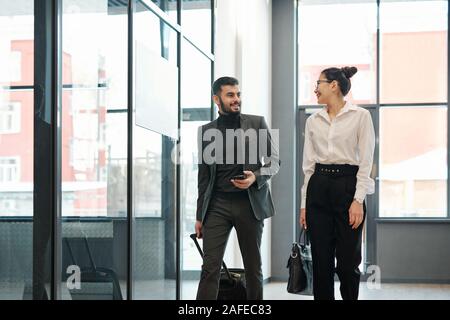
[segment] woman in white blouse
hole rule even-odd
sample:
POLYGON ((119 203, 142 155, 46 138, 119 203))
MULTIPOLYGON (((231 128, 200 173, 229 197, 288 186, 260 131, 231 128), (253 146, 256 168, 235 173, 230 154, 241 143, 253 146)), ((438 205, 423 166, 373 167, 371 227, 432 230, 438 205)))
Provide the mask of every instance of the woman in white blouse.
POLYGON ((358 71, 354 66, 343 68, 328 68, 321 72, 315 91, 319 104, 326 105, 323 109, 310 116, 306 122, 303 158, 304 184, 302 188, 300 223, 308 231, 311 241, 313 264, 313 287, 315 299, 334 300, 334 272, 338 274, 341 283, 340 290, 343 300, 357 300, 359 291, 361 254, 362 230, 366 214, 365 195, 374 193, 374 181, 369 177, 372 167, 375 142, 374 128, 369 111, 352 104, 344 99, 351 87, 350 78, 358 71), (335 258, 338 263, 335 268, 335 258))

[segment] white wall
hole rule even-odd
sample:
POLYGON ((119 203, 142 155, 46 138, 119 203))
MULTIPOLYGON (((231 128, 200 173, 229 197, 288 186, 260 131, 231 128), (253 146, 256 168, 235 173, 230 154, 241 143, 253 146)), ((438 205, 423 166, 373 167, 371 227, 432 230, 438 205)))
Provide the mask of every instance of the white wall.
MULTIPOLYGON (((242 113, 255 114, 264 116, 269 126, 271 125, 271 103, 272 99, 271 92, 272 86, 271 82, 272 20, 272 0, 216 0, 215 79, 224 76, 233 76, 239 79, 242 96, 242 113)), ((270 243, 271 227, 270 219, 266 219, 265 223, 261 250, 263 261, 263 270, 264 278, 271 277, 271 247, 270 243)), ((242 261, 236 236, 233 230, 224 258, 229 267, 242 267, 242 261)))

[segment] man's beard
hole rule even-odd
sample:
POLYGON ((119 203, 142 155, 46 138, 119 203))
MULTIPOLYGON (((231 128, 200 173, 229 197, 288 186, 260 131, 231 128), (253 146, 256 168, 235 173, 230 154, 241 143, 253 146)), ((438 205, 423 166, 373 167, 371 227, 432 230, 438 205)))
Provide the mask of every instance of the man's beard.
POLYGON ((239 103, 239 111, 233 111, 230 106, 230 108, 226 107, 222 99, 219 97, 220 104, 222 113, 232 115, 239 115, 241 113, 242 103, 239 103))

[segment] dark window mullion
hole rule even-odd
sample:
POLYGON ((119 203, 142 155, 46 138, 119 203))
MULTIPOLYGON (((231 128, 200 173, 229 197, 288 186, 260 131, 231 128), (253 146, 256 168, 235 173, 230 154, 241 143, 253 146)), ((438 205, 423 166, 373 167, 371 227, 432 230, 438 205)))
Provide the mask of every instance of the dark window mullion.
POLYGON ((55 109, 53 113, 54 117, 54 129, 53 127, 55 145, 53 155, 56 164, 53 169, 55 173, 54 183, 55 185, 54 194, 56 207, 53 213, 53 251, 52 289, 52 300, 61 300, 61 295, 60 276, 62 273, 62 126, 62 60, 62 12, 63 0, 54 0, 54 13, 53 24, 54 22, 53 41, 55 47, 53 51, 54 58, 53 65, 53 77, 52 94, 55 102, 54 107, 55 109))
POLYGON ((133 195, 132 191, 133 181, 133 134, 134 114, 133 109, 134 105, 133 96, 133 88, 134 90, 133 81, 133 68, 134 64, 133 59, 133 18, 135 7, 134 5, 136 0, 129 0, 128 3, 128 85, 128 95, 127 99, 128 105, 127 112, 128 110, 127 127, 128 131, 127 140, 127 159, 128 157, 127 166, 127 228, 128 232, 127 245, 127 257, 128 261, 127 268, 127 300, 133 300, 134 295, 133 292, 133 263, 134 256, 132 251, 133 247, 133 235, 134 227, 133 223, 134 219, 133 212, 133 195))
POLYGON ((448 104, 450 100, 450 54, 449 56, 450 50, 450 32, 449 34, 450 26, 450 8, 447 8, 447 105, 447 161, 447 170, 448 174, 447 179, 447 218, 450 218, 450 209, 449 211, 450 203, 450 169, 449 171, 450 165, 450 132, 449 128, 450 118, 450 113, 448 109, 448 104))
MULTIPOLYGON (((176 212, 175 223, 175 242, 176 240, 175 249, 175 260, 176 300, 181 300, 181 283, 182 279, 181 275, 182 269, 182 245, 181 234, 182 230, 181 207, 181 166, 178 158, 175 169, 176 188, 175 207, 176 212)), ((181 145, 181 135, 182 109, 181 99, 182 99, 181 83, 182 71, 182 61, 181 57, 182 53, 182 37, 181 33, 177 33, 177 46, 178 82, 178 133, 179 131, 178 140, 173 148, 179 148, 181 145)), ((177 4, 178 22, 181 23, 181 0, 179 0, 177 4)), ((177 152, 177 156, 179 156, 179 152, 177 152)))
POLYGON ((34 40, 34 157, 33 234, 33 299, 37 300, 52 299, 59 299, 61 295, 58 277, 61 273, 61 219, 61 172, 60 137, 60 129, 58 125, 61 114, 61 98, 60 94, 61 82, 61 0, 34 0, 34 6, 34 40), (50 292, 45 291, 47 284, 50 288, 50 292))

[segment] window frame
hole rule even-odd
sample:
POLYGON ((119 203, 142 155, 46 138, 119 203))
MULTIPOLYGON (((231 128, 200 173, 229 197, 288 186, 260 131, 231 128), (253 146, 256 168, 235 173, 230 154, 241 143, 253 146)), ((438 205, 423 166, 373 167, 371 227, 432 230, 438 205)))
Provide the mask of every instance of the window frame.
MULTIPOLYGON (((450 81, 447 81, 447 101, 443 102, 417 103, 380 103, 380 79, 381 67, 380 62, 381 54, 381 50, 380 12, 381 0, 376 0, 377 15, 376 56, 376 103, 359 105, 369 109, 373 109, 376 116, 373 118, 376 134, 376 141, 374 159, 375 177, 375 193, 372 197, 374 203, 372 208, 376 214, 373 217, 375 221, 411 221, 415 222, 426 221, 441 221, 450 222, 450 138, 450 113, 448 108, 450 99, 450 81), (379 217, 379 206, 380 182, 378 178, 380 165, 379 152, 380 148, 379 143, 379 134, 380 126, 379 119, 381 109, 389 107, 405 108, 416 107, 432 107, 435 106, 447 106, 447 170, 448 174, 447 179, 447 215, 443 217, 379 217)), ((450 27, 450 7, 448 7, 447 14, 447 78, 450 79, 450 35, 449 31, 450 27)), ((303 114, 307 109, 316 108, 320 108, 320 105, 305 105, 299 104, 297 110, 300 118, 303 110, 303 114)), ((297 154, 301 155, 302 144, 304 140, 300 132, 298 139, 299 142, 297 154)), ((302 179, 298 179, 299 186, 303 179, 303 172, 301 169, 301 160, 298 168, 302 179)), ((300 0, 297 0, 297 13, 301 9, 300 0)), ((299 119, 298 124, 304 123, 305 119, 299 119)), ((297 28, 300 28, 300 22, 297 22, 297 28)), ((297 195, 297 203, 299 200, 299 195, 297 195)), ((299 78, 299 71, 297 71, 298 75, 297 78, 299 78)))

